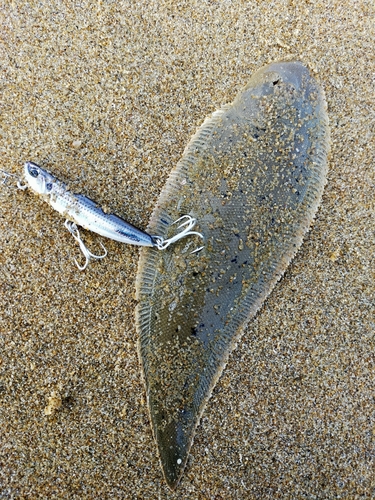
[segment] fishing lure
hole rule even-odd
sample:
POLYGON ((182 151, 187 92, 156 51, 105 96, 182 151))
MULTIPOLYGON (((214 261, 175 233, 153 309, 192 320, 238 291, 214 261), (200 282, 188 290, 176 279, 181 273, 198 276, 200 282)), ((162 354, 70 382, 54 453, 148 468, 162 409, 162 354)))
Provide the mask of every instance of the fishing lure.
MULTIPOLYGON (((78 268, 84 271, 91 259, 102 259, 108 254, 103 244, 104 254, 96 255, 89 251, 82 240, 77 225, 111 239, 123 243, 141 246, 153 247, 159 250, 164 250, 177 241, 189 235, 196 235, 203 239, 202 234, 192 230, 197 220, 189 215, 184 215, 176 220, 173 224, 181 222, 178 226, 181 231, 172 237, 165 239, 160 236, 153 236, 129 223, 117 215, 105 213, 94 201, 83 195, 70 192, 65 184, 44 169, 32 162, 25 162, 24 173, 27 184, 18 183, 19 190, 29 187, 38 194, 56 210, 66 218, 65 226, 79 244, 81 250, 86 260, 85 264, 81 266, 75 261, 78 268)), ((203 246, 193 251, 198 252, 203 246)))

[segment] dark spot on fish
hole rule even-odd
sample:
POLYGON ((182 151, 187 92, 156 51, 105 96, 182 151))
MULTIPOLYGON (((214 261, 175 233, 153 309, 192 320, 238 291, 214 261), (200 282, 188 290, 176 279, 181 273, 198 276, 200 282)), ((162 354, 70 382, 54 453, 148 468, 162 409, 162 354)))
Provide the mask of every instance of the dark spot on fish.
POLYGON ((266 132, 266 129, 261 128, 257 127, 255 127, 255 131, 253 135, 254 138, 257 139, 262 135, 261 132, 266 132))

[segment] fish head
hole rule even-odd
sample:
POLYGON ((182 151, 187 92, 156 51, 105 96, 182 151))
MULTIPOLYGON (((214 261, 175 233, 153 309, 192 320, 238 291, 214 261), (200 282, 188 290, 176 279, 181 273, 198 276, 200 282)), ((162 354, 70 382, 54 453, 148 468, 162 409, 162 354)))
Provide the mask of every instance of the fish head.
POLYGON ((39 194, 50 194, 53 188, 53 185, 56 180, 54 176, 53 176, 45 170, 36 164, 32 162, 26 162, 24 168, 24 172, 26 180, 31 189, 32 189, 39 194))

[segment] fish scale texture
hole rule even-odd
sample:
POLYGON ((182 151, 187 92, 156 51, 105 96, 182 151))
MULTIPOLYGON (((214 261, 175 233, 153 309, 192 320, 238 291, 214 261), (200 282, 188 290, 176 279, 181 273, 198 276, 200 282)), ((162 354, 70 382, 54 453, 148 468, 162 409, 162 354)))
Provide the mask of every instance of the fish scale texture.
POLYGON ((293 258, 317 210, 325 183, 329 145, 328 121, 323 93, 305 67, 300 62, 282 62, 269 65, 257 72, 231 105, 224 106, 204 122, 187 146, 183 156, 164 187, 149 225, 148 232, 168 237, 174 229, 171 223, 186 213, 197 219, 196 230, 204 234, 204 250, 195 254, 190 253, 199 242, 192 237, 181 241, 161 253, 153 249, 142 249, 137 280, 137 326, 139 334, 139 353, 144 375, 153 430, 166 480, 172 488, 176 487, 185 466, 195 430, 206 403, 245 325, 256 313, 293 258))

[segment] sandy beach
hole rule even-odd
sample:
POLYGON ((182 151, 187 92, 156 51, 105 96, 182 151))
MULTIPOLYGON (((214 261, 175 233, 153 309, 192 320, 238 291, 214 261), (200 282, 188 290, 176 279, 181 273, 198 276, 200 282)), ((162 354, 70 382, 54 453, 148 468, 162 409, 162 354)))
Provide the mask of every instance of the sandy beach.
POLYGON ((102 240, 109 254, 80 273, 73 261, 81 258, 78 246, 63 225, 64 218, 31 192, 17 190, 11 177, 0 188, 0 498, 129 499, 347 499, 375 497, 375 223, 374 4, 366 0, 324 3, 275 1, 100 2, 4 2, 0 8, 0 168, 19 176, 27 159, 36 162, 81 193, 140 228, 146 228, 161 189, 193 133, 206 116, 233 99, 255 71, 271 61, 296 59, 304 62, 325 91, 331 128, 331 148, 328 179, 319 211, 299 253, 254 320, 247 327, 209 401, 195 438, 185 473, 177 491, 171 492, 165 484, 150 426, 144 387, 140 374, 134 318, 135 288, 139 249, 82 232, 87 247, 100 254, 102 240))

